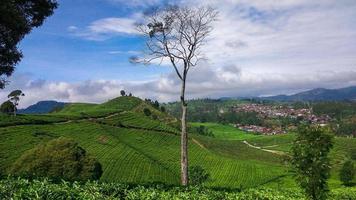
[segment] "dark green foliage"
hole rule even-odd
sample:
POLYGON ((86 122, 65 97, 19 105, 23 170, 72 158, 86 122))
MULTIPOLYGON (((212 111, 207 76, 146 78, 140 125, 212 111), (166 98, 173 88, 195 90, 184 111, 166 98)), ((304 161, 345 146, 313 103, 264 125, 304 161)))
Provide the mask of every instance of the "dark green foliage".
POLYGON ((25 96, 25 94, 20 90, 15 90, 11 92, 8 96, 9 100, 13 103, 14 107, 14 114, 16 117, 16 114, 18 103, 20 99, 20 96, 25 96))
MULTIPOLYGON (((220 106, 223 107, 227 105, 227 101, 208 99, 200 99, 196 100, 189 100, 188 103, 189 107, 188 111, 187 118, 189 122, 218 122, 219 110, 220 106)), ((181 118, 181 106, 180 102, 170 102, 172 103, 165 104, 165 107, 168 113, 169 113, 177 118, 181 118)))
POLYGON ((154 102, 152 105, 154 108, 159 109, 160 104, 159 103, 157 100, 155 101, 154 102))
POLYGON ((146 108, 144 108, 143 111, 146 116, 150 116, 151 114, 151 113, 150 109, 146 108))
POLYGON ((18 44, 24 37, 27 34, 31 31, 33 27, 37 27, 42 25, 43 21, 49 16, 53 14, 53 10, 58 6, 55 0, 2 0, 0 4, 0 89, 4 87, 6 82, 5 77, 9 77, 14 71, 14 66, 22 59, 22 54, 20 50, 18 50, 18 44))
POLYGON ((313 109, 313 112, 317 114, 318 115, 325 114, 335 118, 340 119, 344 118, 348 116, 355 115, 356 113, 356 102, 319 102, 321 103, 316 103, 312 105, 313 109))
POLYGON ((206 127, 202 125, 201 125, 197 127, 193 127, 194 130, 192 131, 194 131, 198 134, 206 136, 214 137, 214 136, 213 132, 206 127))
POLYGON ((120 92, 121 96, 125 96, 125 94, 126 94, 124 90, 121 90, 120 92))
POLYGON ((238 113, 232 112, 225 112, 227 113, 223 113, 220 117, 220 122, 223 123, 237 123, 243 125, 262 125, 263 121, 263 120, 259 118, 257 113, 253 112, 236 112, 238 113))
POLYGON ((79 144, 72 140, 64 138, 61 138, 52 140, 47 143, 39 145, 32 149, 25 152, 13 165, 10 172, 15 175, 33 178, 38 177, 48 177, 54 180, 58 180, 62 179, 70 181, 75 181, 96 180, 100 178, 102 174, 101 164, 93 157, 87 154, 85 150, 77 145, 79 144))
POLYGON ((158 101, 157 100, 153 101, 154 100, 148 99, 146 97, 145 102, 149 104, 154 108, 158 110, 160 110, 160 105, 158 101))
POLYGON ((325 128, 314 126, 301 126, 298 130, 297 137, 293 144, 292 149, 292 155, 291 162, 296 171, 296 179, 297 181, 308 197, 314 200, 322 200, 327 198, 328 189, 327 180, 330 175, 330 167, 331 169, 330 161, 328 155, 330 151, 333 146, 333 137, 329 130, 325 128))
POLYGON ((351 149, 350 156, 352 160, 356 160, 356 147, 353 149, 351 149))
POLYGON ((356 169, 354 166, 353 162, 351 160, 347 160, 343 165, 340 171, 339 177, 340 175, 340 180, 342 181, 344 185, 348 186, 351 185, 353 179, 355 175, 356 169))
POLYGON ((189 169, 189 184, 192 185, 202 185, 207 181, 209 180, 210 176, 201 166, 191 166, 189 169))
POLYGON ((20 90, 15 90, 11 92, 8 96, 8 98, 19 97, 20 96, 24 96, 24 93, 20 90))
POLYGON ((0 112, 7 114, 10 114, 14 112, 15 108, 14 104, 10 101, 6 101, 2 104, 1 104, 0 108, 0 112))
POLYGON ((352 122, 349 122, 341 121, 341 123, 340 123, 338 128, 337 129, 337 134, 340 135, 346 136, 350 135, 349 136, 353 135, 356 136, 356 123, 352 122))
MULTIPOLYGON (((258 199, 269 200, 279 200, 283 199, 294 200, 305 200, 299 190, 282 188, 276 189, 267 188, 247 189, 240 192, 237 190, 219 190, 210 188, 190 187, 186 188, 163 185, 133 185, 114 183, 87 182, 84 184, 72 183, 68 182, 54 183, 47 180, 40 181, 36 180, 31 181, 24 179, 12 179, 8 178, 0 181, 0 199, 44 199, 51 200, 74 199, 98 199, 102 200, 123 199, 129 200, 146 199, 165 200, 178 199, 211 200, 234 199, 254 200, 258 199)), ((343 199, 347 200, 356 198, 356 189, 352 188, 340 188, 331 192, 330 199, 335 200, 343 199)))
POLYGON ((162 112, 166 112, 166 108, 163 106, 162 105, 160 109, 161 111, 162 112))

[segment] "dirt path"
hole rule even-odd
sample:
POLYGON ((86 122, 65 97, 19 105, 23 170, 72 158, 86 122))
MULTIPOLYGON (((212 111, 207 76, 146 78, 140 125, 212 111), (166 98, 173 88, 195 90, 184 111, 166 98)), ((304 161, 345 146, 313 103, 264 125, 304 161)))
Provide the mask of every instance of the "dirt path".
POLYGON ((264 151, 272 153, 279 155, 286 155, 286 153, 281 151, 273 150, 265 149, 261 147, 255 146, 249 143, 245 140, 242 142, 252 148, 258 149, 264 151))
POLYGON ((200 147, 206 150, 208 149, 202 144, 198 141, 196 139, 192 138, 192 141, 200 147))

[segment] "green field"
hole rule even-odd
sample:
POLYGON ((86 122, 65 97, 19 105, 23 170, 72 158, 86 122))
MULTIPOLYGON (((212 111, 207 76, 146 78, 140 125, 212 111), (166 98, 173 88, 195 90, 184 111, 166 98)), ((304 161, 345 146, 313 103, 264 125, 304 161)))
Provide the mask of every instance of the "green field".
MULTIPOLYGON (((178 185, 180 178, 180 141, 179 130, 170 125, 179 122, 167 114, 154 109, 152 106, 137 98, 131 97, 121 97, 103 104, 70 104, 62 110, 48 115, 39 116, 29 115, 20 115, 13 121, 9 120, 9 116, 0 118, 0 138, 0 169, 2 173, 6 173, 16 159, 25 151, 40 143, 59 137, 65 137, 74 139, 85 149, 99 160, 103 167, 104 172, 101 178, 103 182, 137 183, 160 182, 178 185), (141 110, 148 108, 158 117, 145 116, 141 110), (27 119, 26 123, 16 125, 15 121, 22 118, 27 119), (37 116, 44 119, 40 122, 36 121, 37 116)), ((211 175, 211 179, 207 182, 207 186, 229 188, 253 188, 262 186, 275 187, 282 185, 287 188, 295 188, 296 185, 293 180, 288 166, 283 163, 284 155, 269 152, 248 146, 244 141, 264 149, 275 150, 287 153, 294 138, 294 134, 289 134, 277 136, 266 136, 249 134, 230 126, 210 123, 194 123, 190 126, 198 126, 203 125, 213 132, 214 138, 195 134, 190 134, 189 145, 189 158, 190 165, 200 165, 211 175)), ((337 172, 341 163, 346 157, 350 148, 356 146, 356 139, 336 138, 335 147, 331 155, 333 163, 332 177, 330 181, 332 188, 339 188, 342 184, 338 181, 337 172)))
POLYGON ((215 138, 219 139, 228 140, 243 140, 255 138, 260 138, 264 136, 248 133, 247 133, 244 131, 242 131, 231 126, 218 124, 216 123, 200 123, 194 122, 196 123, 191 123, 191 124, 193 127, 204 126, 206 127, 213 132, 215 138))

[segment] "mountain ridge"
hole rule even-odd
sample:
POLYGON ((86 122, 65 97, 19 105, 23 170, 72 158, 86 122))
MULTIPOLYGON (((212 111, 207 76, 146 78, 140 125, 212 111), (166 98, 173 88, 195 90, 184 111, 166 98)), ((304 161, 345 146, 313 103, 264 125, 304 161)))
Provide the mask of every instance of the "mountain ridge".
POLYGON ((44 114, 49 113, 58 108, 58 109, 62 108, 69 103, 60 102, 53 100, 43 100, 45 101, 40 101, 23 109, 19 109, 18 112, 18 113, 23 114, 44 114))
POLYGON ((266 97, 257 97, 260 99, 278 101, 342 101, 346 100, 351 101, 355 101, 356 99, 356 86, 349 86, 351 87, 347 87, 335 89, 317 88, 305 91, 290 95, 278 95, 266 97))

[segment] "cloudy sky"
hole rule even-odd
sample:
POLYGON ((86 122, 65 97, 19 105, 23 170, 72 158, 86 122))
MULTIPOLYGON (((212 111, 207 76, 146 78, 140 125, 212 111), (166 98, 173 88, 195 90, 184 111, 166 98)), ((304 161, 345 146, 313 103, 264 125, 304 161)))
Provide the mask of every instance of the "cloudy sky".
POLYGON ((20 46, 25 56, 18 66, 6 90, 0 90, 0 101, 4 101, 10 90, 21 89, 27 94, 20 103, 20 107, 25 107, 40 100, 56 100, 68 102, 102 102, 119 95, 119 90, 124 89, 140 97, 157 99, 161 101, 171 101, 178 100, 179 90, 179 82, 169 65, 156 65, 146 66, 129 64, 128 58, 139 54, 144 48, 144 41, 135 30, 134 23, 142 19, 143 14, 149 7, 167 4, 176 4, 188 6, 208 5, 216 8, 219 12, 219 19, 214 24, 214 28, 203 50, 208 60, 202 62, 191 71, 187 88, 188 98, 254 96, 261 96, 279 94, 288 94, 318 87, 335 88, 356 85, 356 0, 350 0, 217 0, 177 0, 173 1, 150 0, 59 0, 59 7, 43 26, 35 30, 21 42, 20 46))

